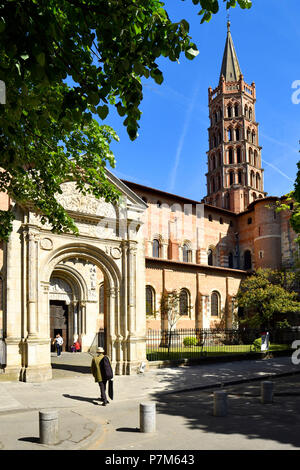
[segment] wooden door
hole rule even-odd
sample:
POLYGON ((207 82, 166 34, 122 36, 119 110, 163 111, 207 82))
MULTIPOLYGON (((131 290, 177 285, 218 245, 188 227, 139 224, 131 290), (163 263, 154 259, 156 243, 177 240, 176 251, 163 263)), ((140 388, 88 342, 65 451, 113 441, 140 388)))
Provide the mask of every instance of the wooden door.
POLYGON ((61 301, 50 301, 50 334, 52 341, 59 333, 62 337, 64 342, 63 343, 62 351, 68 351, 68 311, 68 307, 65 302, 61 301))

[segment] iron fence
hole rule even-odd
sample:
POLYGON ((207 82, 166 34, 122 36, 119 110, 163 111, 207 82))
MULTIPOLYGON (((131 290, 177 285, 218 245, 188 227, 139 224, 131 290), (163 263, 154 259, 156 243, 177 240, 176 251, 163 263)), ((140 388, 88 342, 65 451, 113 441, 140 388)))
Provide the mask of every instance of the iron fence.
MULTIPOLYGON (((264 331, 257 329, 174 329, 173 331, 167 330, 155 330, 149 329, 147 333, 147 339, 146 343, 147 357, 148 361, 163 360, 168 360, 172 359, 176 360, 218 355, 254 353, 260 351, 260 345, 255 340, 260 338, 264 331)), ((270 351, 290 349, 292 342, 296 339, 300 339, 300 328, 281 329, 268 329, 270 342, 270 351)))

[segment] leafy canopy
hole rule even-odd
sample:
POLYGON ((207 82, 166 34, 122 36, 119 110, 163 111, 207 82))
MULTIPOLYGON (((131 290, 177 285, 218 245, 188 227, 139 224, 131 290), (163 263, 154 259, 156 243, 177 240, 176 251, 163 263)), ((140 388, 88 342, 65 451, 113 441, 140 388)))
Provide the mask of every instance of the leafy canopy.
POLYGON ((236 297, 237 306, 244 309, 245 313, 245 318, 243 321, 247 322, 250 326, 257 327, 262 325, 269 326, 274 319, 275 314, 283 314, 291 312, 300 312, 300 304, 297 293, 293 291, 295 284, 297 275, 292 272, 280 271, 276 271, 269 269, 258 269, 256 273, 242 281, 241 285, 236 297))
MULTIPOLYGON (((176 62, 183 52, 188 59, 193 59, 199 52, 189 36, 189 23, 184 19, 176 23, 172 23, 162 1, 158 0, 4 0, 0 5, 0 80, 6 84, 6 103, 0 106, 0 192, 7 192, 14 201, 41 214, 43 222, 49 221, 55 232, 77 231, 73 220, 56 200, 55 194, 60 193, 60 184, 66 180, 76 181, 78 191, 89 192, 108 201, 117 201, 119 194, 106 178, 105 171, 106 163, 114 168, 115 160, 109 146, 112 140, 119 140, 113 129, 98 122, 106 120, 110 107, 115 105, 131 140, 138 136, 138 122, 141 115, 140 106, 143 96, 141 78, 150 78, 160 85, 163 81, 163 74, 155 61, 162 56, 176 62)), ((219 9, 220 0, 192 0, 194 5, 200 6, 201 22, 208 21, 219 9)), ((10 211, 0 211, 0 239, 8 240, 14 213, 10 211)), ((227 8, 234 7, 249 8, 252 2, 248 0, 224 0, 227 8)))

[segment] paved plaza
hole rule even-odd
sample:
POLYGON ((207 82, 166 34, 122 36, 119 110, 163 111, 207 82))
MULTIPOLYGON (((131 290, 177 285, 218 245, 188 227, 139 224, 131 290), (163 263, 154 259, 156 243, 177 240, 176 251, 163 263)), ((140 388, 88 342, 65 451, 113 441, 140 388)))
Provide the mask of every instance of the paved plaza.
POLYGON ((261 360, 247 360, 209 364, 204 362, 200 365, 151 369, 144 373, 127 376, 115 376, 114 381, 115 399, 106 407, 100 406, 99 389, 90 373, 91 357, 87 354, 64 353, 60 358, 52 356, 53 379, 44 383, 0 382, 1 401, 0 406, 0 450, 81 450, 124 450, 128 451, 149 450, 300 450, 300 367, 292 364, 290 356, 261 360), (56 409, 59 415, 60 442, 54 446, 41 445, 39 441, 39 410, 56 409), (156 402, 156 432, 150 434, 140 433, 139 403, 156 402), (224 417, 213 417, 213 392, 222 388, 228 392, 228 415, 224 417), (264 406, 260 400, 260 382, 267 378, 274 382, 274 403, 264 406))

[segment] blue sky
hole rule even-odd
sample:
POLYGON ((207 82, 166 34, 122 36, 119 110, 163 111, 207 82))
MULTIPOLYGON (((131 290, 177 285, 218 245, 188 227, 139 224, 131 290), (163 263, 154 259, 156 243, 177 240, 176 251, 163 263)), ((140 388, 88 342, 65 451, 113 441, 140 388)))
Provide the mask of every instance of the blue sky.
MULTIPOLYGON (((165 5, 173 22, 185 18, 190 24, 190 33, 200 52, 196 59, 189 61, 183 55, 178 65, 163 58, 158 61, 164 76, 164 83, 159 86, 151 80, 144 80, 144 99, 141 107, 142 113, 138 140, 131 142, 122 123, 122 119, 112 108, 105 123, 111 125, 118 133, 121 142, 111 145, 118 163, 113 171, 118 177, 200 201, 206 194, 206 153, 208 149, 208 87, 217 87, 226 37, 227 12, 224 7, 209 23, 200 24, 199 9, 192 4, 192 0, 166 0, 165 5)), ((242 10, 238 7, 230 10, 231 31, 242 72, 247 83, 255 82, 257 91, 256 116, 259 123, 259 142, 262 147, 264 173, 264 188, 269 195, 280 196, 292 190, 297 169, 296 164, 300 157, 299 151, 300 127, 300 104, 292 104, 293 82, 300 79, 300 32, 299 23, 300 19, 299 0, 253 0, 252 10, 242 10)))

